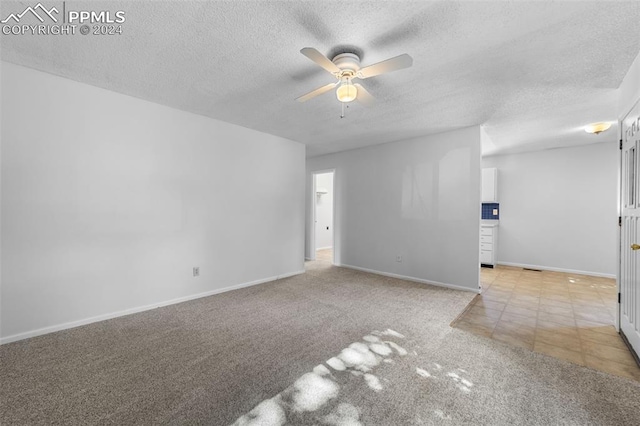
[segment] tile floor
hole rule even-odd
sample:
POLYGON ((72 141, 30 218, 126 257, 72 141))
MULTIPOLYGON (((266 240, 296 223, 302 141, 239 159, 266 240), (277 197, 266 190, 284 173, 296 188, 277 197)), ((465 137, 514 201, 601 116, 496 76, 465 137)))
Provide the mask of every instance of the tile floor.
POLYGON ((545 271, 539 272, 510 267, 492 268, 482 268, 481 277, 483 290, 454 322, 452 326, 474 333, 602 371, 640 381, 640 369, 614 327, 614 317, 616 313, 617 293, 614 279, 545 271))
POLYGON ((327 249, 321 249, 316 251, 316 260, 326 261, 331 262, 333 261, 333 250, 334 249, 331 248, 327 249))

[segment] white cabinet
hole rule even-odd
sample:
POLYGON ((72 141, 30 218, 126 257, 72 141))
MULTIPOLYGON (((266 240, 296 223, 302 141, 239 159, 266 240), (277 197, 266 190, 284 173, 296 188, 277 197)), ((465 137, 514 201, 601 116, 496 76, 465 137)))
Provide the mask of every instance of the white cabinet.
POLYGON ((480 232, 480 265, 495 266, 497 253, 497 245, 498 227, 494 225, 481 225, 480 232))
POLYGON ((481 202, 486 203, 493 203, 498 202, 497 197, 497 168, 483 168, 481 177, 482 179, 482 185, 481 202))

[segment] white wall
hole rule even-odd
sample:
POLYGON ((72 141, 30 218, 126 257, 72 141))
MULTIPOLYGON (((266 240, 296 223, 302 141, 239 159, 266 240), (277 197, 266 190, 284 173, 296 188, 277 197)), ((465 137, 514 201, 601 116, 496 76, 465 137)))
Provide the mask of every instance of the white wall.
POLYGON ((296 142, 162 106, 7 63, 2 63, 2 323, 1 336, 7 341, 184 298, 302 271, 304 244, 304 146, 296 142), (200 266, 201 277, 192 277, 193 266, 200 266))
POLYGON ((316 221, 315 225, 316 229, 315 240, 316 249, 330 248, 333 247, 333 173, 324 173, 316 175, 316 189, 324 188, 329 192, 321 195, 316 195, 315 199, 316 203, 316 221))
POLYGON ((497 167, 499 172, 498 197, 500 205, 500 216, 498 254, 497 261, 501 263, 575 271, 584 273, 614 276, 616 272, 617 188, 619 152, 617 144, 606 143, 510 155, 505 155, 483 158, 483 167, 497 167))
MULTIPOLYGON (((317 170, 335 169, 336 239, 334 248, 336 263, 344 265, 477 291, 479 274, 480 170, 480 131, 478 126, 461 130, 307 159, 307 236, 311 228, 312 184, 311 174, 317 170), (396 255, 402 256, 402 263, 396 262, 396 255)), ((307 239, 307 257, 312 250, 307 239)))
POLYGON ((639 53, 629 70, 619 88, 619 102, 618 115, 619 119, 622 119, 640 99, 640 53, 639 53))

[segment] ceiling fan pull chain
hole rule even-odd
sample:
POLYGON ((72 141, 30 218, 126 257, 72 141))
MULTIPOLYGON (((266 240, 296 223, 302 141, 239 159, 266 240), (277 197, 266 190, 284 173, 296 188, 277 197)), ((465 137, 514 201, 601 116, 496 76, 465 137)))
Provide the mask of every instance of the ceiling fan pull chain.
POLYGON ((345 117, 345 112, 344 114, 345 107, 345 103, 341 102, 342 112, 340 116, 341 119, 345 117))

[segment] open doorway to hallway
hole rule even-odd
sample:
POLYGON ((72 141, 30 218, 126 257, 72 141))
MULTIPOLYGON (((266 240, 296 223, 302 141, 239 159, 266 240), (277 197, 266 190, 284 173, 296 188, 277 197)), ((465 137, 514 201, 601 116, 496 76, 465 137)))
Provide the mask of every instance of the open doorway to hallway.
POLYGON ((321 172, 313 174, 314 180, 314 247, 316 260, 334 263, 334 171, 321 172))

